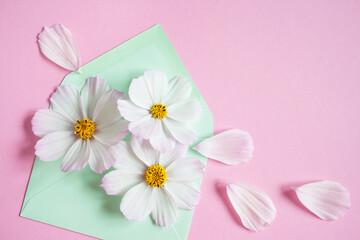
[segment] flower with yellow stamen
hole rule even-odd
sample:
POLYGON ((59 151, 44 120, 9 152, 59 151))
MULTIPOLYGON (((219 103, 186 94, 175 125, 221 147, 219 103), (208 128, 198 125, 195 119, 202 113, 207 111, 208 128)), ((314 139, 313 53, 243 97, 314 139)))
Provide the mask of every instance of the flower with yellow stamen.
POLYGON ((121 142, 112 148, 116 161, 113 166, 115 170, 108 173, 103 177, 101 187, 105 190, 108 195, 115 195, 124 196, 121 200, 120 209, 127 220, 144 221, 150 213, 155 223, 160 226, 168 227, 176 221, 178 217, 178 208, 192 211, 198 203, 200 196, 199 188, 194 186, 194 182, 202 177, 204 166, 201 161, 193 157, 185 157, 188 146, 180 144, 176 145, 174 151, 169 153, 160 153, 153 149, 148 140, 137 138, 131 135, 130 143, 125 142, 121 142))

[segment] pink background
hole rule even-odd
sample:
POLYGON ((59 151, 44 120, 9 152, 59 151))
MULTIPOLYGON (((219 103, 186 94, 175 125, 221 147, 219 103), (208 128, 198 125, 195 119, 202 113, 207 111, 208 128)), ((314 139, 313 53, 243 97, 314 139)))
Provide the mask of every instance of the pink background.
POLYGON ((251 132, 256 148, 253 159, 247 164, 232 167, 209 160, 202 187, 202 199, 195 212, 188 239, 360 239, 360 173, 360 95, 360 1, 354 1, 222 1, 215 0, 197 1, 170 1, 166 0, 148 1, 129 0, 125 1, 96 1, 92 0, 76 1, 26 1, 0 0, 0 106, 1 112, 0 137, 0 239, 90 239, 90 237, 19 217, 19 213, 34 160, 34 145, 37 139, 32 135, 30 120, 35 111, 40 108, 47 108, 49 95, 68 72, 52 63, 40 54, 35 38, 43 27, 59 22, 68 27, 76 36, 84 64, 157 23, 161 24, 204 97, 213 113, 216 132, 231 128, 238 128, 251 132), (342 219, 331 223, 320 220, 300 206, 288 187, 322 179, 337 181, 344 185, 351 193, 352 207, 342 219), (238 181, 259 187, 272 198, 279 212, 271 227, 260 233, 249 232, 242 226, 230 205, 224 190, 224 181, 238 181))

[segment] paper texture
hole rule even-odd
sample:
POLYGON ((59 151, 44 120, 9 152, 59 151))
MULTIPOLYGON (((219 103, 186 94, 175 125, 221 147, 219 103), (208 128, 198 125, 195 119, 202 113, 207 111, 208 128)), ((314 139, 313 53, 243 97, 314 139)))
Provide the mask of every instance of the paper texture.
MULTIPOLYGON (((91 171, 88 166, 81 171, 64 173, 60 171, 61 160, 53 162, 42 162, 36 158, 21 212, 21 216, 102 239, 155 239, 159 240, 186 239, 188 234, 193 213, 190 211, 180 210, 179 218, 177 222, 169 228, 157 227, 149 216, 142 224, 134 221, 126 221, 119 208, 121 197, 117 196, 109 196, 99 187, 103 174, 97 174, 91 171)), ((88 77, 99 76, 108 81, 110 87, 127 93, 131 80, 143 74, 145 70, 156 69, 165 71, 169 79, 177 75, 185 76, 192 82, 193 86, 192 96, 199 100, 203 108, 201 119, 192 125, 199 135, 199 140, 189 147, 187 155, 198 157, 205 164, 207 159, 190 148, 203 139, 213 135, 213 122, 211 114, 202 97, 168 39, 160 26, 157 25, 85 65, 81 69, 81 74, 73 72, 66 76, 62 84, 72 84, 80 90, 88 77)))

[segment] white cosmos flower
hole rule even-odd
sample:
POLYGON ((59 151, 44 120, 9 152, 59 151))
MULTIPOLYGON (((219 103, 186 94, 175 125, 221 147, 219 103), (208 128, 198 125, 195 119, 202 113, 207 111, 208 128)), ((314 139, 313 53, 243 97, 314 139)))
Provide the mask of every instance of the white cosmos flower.
POLYGON ((106 174, 102 180, 101 188, 102 186, 108 195, 115 195, 124 196, 121 201, 120 208, 127 220, 144 221, 150 213, 156 225, 168 227, 178 219, 178 208, 189 210, 193 210, 198 203, 200 196, 198 189, 193 185, 195 180, 201 179, 204 170, 204 166, 199 159, 191 157, 185 157, 187 145, 177 144, 172 152, 161 153, 153 149, 148 140, 137 138, 131 135, 130 143, 122 141, 111 149, 116 159, 114 166, 115 170, 106 174))
POLYGON ((41 138, 37 143, 35 147, 35 154, 43 161, 54 161, 63 157, 61 167, 62 171, 82 170, 88 162, 90 167, 94 172, 101 173, 105 170, 111 167, 114 161, 109 151, 109 147, 115 145, 127 135, 128 131, 128 122, 122 119, 116 108, 118 99, 126 99, 125 94, 114 90, 110 90, 106 81, 98 77, 88 79, 83 88, 81 96, 79 92, 74 86, 66 85, 58 87, 55 93, 50 98, 52 109, 46 109, 38 110, 32 120, 33 133, 41 138))
POLYGON ((136 79, 133 79, 129 88, 129 96, 130 100, 118 100, 118 108, 121 114, 126 120, 130 121, 129 130, 137 137, 145 139, 149 139, 151 145, 157 150, 161 152, 166 152, 172 150, 177 142, 188 145, 192 144, 197 138, 197 133, 188 124, 199 119, 202 108, 199 102, 195 99, 189 99, 192 89, 191 83, 185 77, 176 77, 168 82, 165 72, 153 70, 144 72, 144 75, 136 79))

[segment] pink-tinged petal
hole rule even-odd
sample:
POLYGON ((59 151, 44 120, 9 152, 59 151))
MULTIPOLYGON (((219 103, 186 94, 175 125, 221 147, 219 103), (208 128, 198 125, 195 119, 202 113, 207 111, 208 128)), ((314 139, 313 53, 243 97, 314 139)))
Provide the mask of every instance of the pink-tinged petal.
POLYGON ((155 205, 151 213, 152 218, 154 221, 156 225, 161 226, 169 227, 169 226, 177 221, 178 217, 178 207, 176 202, 171 195, 167 193, 167 191, 163 188, 154 188, 153 191, 154 191, 155 201, 155 205))
POLYGON ((154 203, 155 198, 153 192, 154 188, 149 186, 144 182, 143 182, 128 190, 122 199, 120 206, 121 211, 127 220, 134 220, 140 222, 144 221, 149 215, 153 209, 155 202, 154 203))
POLYGON ((174 139, 168 131, 163 124, 161 120, 156 120, 160 126, 150 139, 149 141, 153 148, 160 152, 165 153, 163 152, 168 152, 173 150, 176 143, 175 139, 174 139))
POLYGON ((158 152, 154 149, 152 147, 148 140, 143 139, 135 137, 136 136, 131 135, 130 144, 134 152, 139 159, 145 163, 148 167, 157 164, 159 160, 159 152, 158 152))
POLYGON ((74 126, 76 125, 61 114, 57 112, 50 109, 41 109, 36 112, 31 122, 32 124, 32 129, 35 135, 39 137, 43 137, 48 134, 53 132, 60 131, 75 131, 74 126))
POLYGON ((129 100, 118 100, 118 109, 120 113, 126 120, 131 121, 136 121, 150 115, 150 111, 147 109, 139 107, 129 100))
POLYGON ((78 139, 75 142, 70 148, 63 158, 61 165, 61 171, 65 172, 72 171, 78 171, 84 168, 86 165, 89 159, 90 151, 89 144, 89 140, 78 139))
POLYGON ((129 142, 121 141, 121 142, 114 146, 110 149, 112 155, 115 160, 113 167, 116 169, 129 169, 130 171, 138 173, 143 175, 147 169, 148 167, 143 161, 138 158, 132 149, 129 142))
POLYGON ((199 100, 193 99, 188 99, 183 101, 175 103, 167 107, 168 114, 166 115, 169 117, 180 122, 190 123, 192 122, 196 122, 200 117, 202 111, 202 107, 198 101, 199 100))
POLYGON ((161 125, 161 121, 162 120, 153 118, 150 114, 138 120, 130 122, 129 127, 130 132, 137 137, 147 139, 151 138, 153 135, 157 134, 160 129, 161 125))
POLYGON ((179 182, 189 182, 197 180, 201 178, 203 174, 205 166, 204 165, 201 161, 193 157, 183 157, 185 158, 180 158, 172 162, 166 169, 167 175, 167 179, 168 181, 179 182))
POLYGON ((39 140, 35 146, 35 153, 39 158, 42 161, 53 161, 57 160, 65 155, 66 153, 76 140, 77 139, 76 135, 72 132, 64 131, 57 131, 59 132, 54 132, 46 135, 46 136, 39 140))
POLYGON ((123 196, 128 190, 137 185, 144 180, 144 175, 127 169, 117 169, 119 170, 112 171, 108 173, 104 176, 102 180, 102 184, 100 185, 105 191, 107 195, 114 195, 123 196))
POLYGON ((276 215, 276 210, 274 205, 271 199, 264 193, 258 189, 248 185, 236 183, 231 183, 227 185, 227 193, 230 200, 234 208, 241 219, 244 226, 249 230, 258 232, 262 230, 269 225, 274 219, 276 215))
POLYGON ((94 138, 100 142, 106 145, 114 145, 118 143, 123 139, 125 138, 129 131, 128 130, 128 126, 129 122, 125 120, 117 120, 119 121, 113 123, 109 125, 104 126, 100 128, 97 128, 94 135, 94 138))
POLYGON ((92 120, 95 108, 102 95, 107 91, 109 90, 109 86, 107 82, 99 77, 97 75, 96 77, 92 77, 88 78, 82 90, 81 95, 82 100, 84 108, 84 116, 92 120))
POLYGON ((168 90, 168 81, 165 72, 160 71, 156 70, 149 70, 144 73, 144 75, 145 81, 151 97, 153 103, 162 103, 164 97, 165 97, 168 90))
POLYGON ((166 168, 174 161, 185 156, 188 148, 188 147, 189 146, 178 143, 173 147, 175 148, 171 151, 165 153, 161 153, 160 155, 159 162, 160 165, 166 168))
POLYGON ((177 141, 183 144, 189 145, 193 143, 198 137, 197 133, 188 125, 183 123, 181 123, 170 118, 165 118, 164 117, 163 122, 166 127, 166 128, 177 141))
POLYGON ((117 101, 120 99, 124 99, 125 95, 124 93, 113 89, 111 89, 104 93, 101 97, 97 103, 94 111, 93 120, 93 121, 98 129, 102 128, 102 127, 110 125, 118 121, 122 117, 117 109, 117 101))
POLYGON ((142 76, 136 79, 133 79, 129 87, 129 97, 133 103, 142 108, 144 108, 150 110, 151 107, 155 104, 153 101, 146 82, 144 76, 142 76))
POLYGON ((195 206, 199 204, 200 196, 200 191, 190 183, 181 183, 168 181, 165 185, 165 189, 171 194, 177 203, 180 209, 181 208, 185 210, 193 211, 195 208, 195 206))
POLYGON ((293 188, 297 195, 301 203, 312 212, 320 218, 324 220, 329 220, 333 221, 338 219, 344 215, 346 210, 351 208, 350 195, 346 188, 338 183, 329 181, 320 181, 303 185, 297 188, 293 188))
POLYGON ((180 102, 186 99, 190 96, 192 90, 192 86, 188 79, 184 78, 186 77, 177 76, 172 79, 168 84, 168 92, 166 96, 163 101, 166 106, 169 106, 175 103, 180 102))
POLYGON ((56 24, 51 27, 44 27, 44 29, 38 36, 38 41, 41 52, 49 59, 58 65, 62 67, 71 71, 77 71, 80 67, 80 56, 77 44, 71 32, 61 24, 56 24))
POLYGON ((82 102, 79 92, 74 86, 70 85, 62 85, 64 86, 59 86, 56 91, 52 95, 50 99, 53 110, 65 116, 69 121, 74 122, 75 126, 76 120, 77 119, 82 120, 84 117, 82 102))
POLYGON ((200 153, 205 156, 212 159, 216 160, 229 165, 234 165, 247 162, 251 159, 254 148, 253 142, 251 136, 246 132, 236 129, 232 129, 221 133, 207 139, 198 144, 195 149, 200 153))
POLYGON ((89 145, 90 147, 89 165, 91 169, 95 172, 100 174, 111 167, 113 165, 114 161, 113 156, 110 152, 108 146, 104 145, 98 141, 96 140, 91 140, 89 145))

